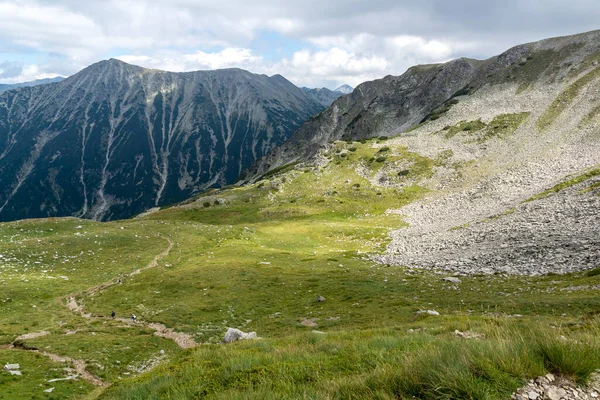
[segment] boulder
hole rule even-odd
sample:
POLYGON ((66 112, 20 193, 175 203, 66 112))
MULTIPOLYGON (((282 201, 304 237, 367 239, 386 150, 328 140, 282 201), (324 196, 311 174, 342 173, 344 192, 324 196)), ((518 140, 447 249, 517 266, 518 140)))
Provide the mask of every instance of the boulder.
POLYGON ((251 332, 247 333, 235 328, 228 328, 225 334, 223 341, 223 343, 230 343, 239 340, 254 339, 258 338, 256 332, 251 332))

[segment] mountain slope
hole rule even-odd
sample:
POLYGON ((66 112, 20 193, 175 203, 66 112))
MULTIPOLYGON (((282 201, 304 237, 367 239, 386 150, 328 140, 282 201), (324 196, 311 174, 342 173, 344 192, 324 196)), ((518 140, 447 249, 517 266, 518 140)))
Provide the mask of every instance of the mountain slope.
POLYGON ((4 92, 8 90, 21 88, 24 87, 30 87, 47 84, 52 83, 60 82, 66 78, 60 77, 56 77, 54 78, 40 79, 32 81, 14 84, 0 84, 0 93, 4 92))
POLYGON ((259 181, 267 172, 350 161, 358 174, 367 180, 372 188, 395 188, 401 199, 403 191, 417 185, 428 192, 427 196, 407 205, 389 208, 386 213, 400 215, 410 225, 390 232, 391 241, 385 255, 373 256, 380 263, 451 271, 460 274, 485 273, 537 274, 570 272, 600 265, 598 181, 600 177, 600 30, 579 35, 551 39, 519 46, 486 61, 458 60, 442 65, 413 67, 401 77, 390 77, 361 85, 350 95, 341 98, 319 116, 306 123, 289 141, 257 163, 248 177, 248 181, 259 181), (351 152, 361 148, 355 142, 374 136, 385 136, 369 157, 353 158, 351 152), (422 176, 423 166, 413 160, 402 157, 407 151, 428 162, 427 175, 422 176), (339 148, 341 141, 349 141, 345 148, 339 148))
POLYGON ((71 215, 102 220, 128 217, 152 207, 182 200, 208 187, 233 183, 242 170, 283 141, 310 116, 323 109, 282 76, 268 77, 237 69, 176 73, 145 69, 115 60, 99 62, 62 82, 6 92, 0 96, 0 179, 3 183, 0 193, 0 220, 71 215))
POLYGON ((425 120, 434 120, 448 112, 456 102, 484 88, 501 88, 510 85, 513 92, 507 93, 506 102, 516 95, 523 95, 534 89, 541 90, 548 100, 558 95, 559 86, 565 79, 572 78, 579 69, 593 67, 591 59, 598 53, 600 32, 594 31, 589 33, 559 38, 555 38, 517 46, 500 55, 483 61, 467 59, 457 59, 444 64, 413 66, 400 76, 391 76, 359 85, 352 93, 337 100, 323 112, 303 125, 288 141, 255 164, 248 173, 247 179, 254 180, 270 170, 287 164, 309 160, 331 140, 357 140, 384 135, 395 136, 407 131, 425 120))
POLYGON ((333 91, 326 88, 316 88, 312 89, 304 87, 302 89, 305 93, 323 106, 326 107, 330 106, 335 100, 347 93, 339 91, 333 91))

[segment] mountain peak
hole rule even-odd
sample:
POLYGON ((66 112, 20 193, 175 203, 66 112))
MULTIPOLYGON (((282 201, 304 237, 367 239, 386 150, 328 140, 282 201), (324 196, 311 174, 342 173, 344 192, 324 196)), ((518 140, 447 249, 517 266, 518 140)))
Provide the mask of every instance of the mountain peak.
POLYGON ((344 84, 335 89, 334 92, 339 92, 345 94, 349 94, 353 92, 354 88, 346 84, 344 84))

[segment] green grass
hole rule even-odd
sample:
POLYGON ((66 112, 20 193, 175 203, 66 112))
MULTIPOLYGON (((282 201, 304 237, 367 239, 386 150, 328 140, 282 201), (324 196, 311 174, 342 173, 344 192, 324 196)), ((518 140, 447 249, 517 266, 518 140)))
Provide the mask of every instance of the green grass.
MULTIPOLYGON (((600 275, 573 274, 557 277, 465 276, 458 288, 443 281, 438 274, 376 264, 367 255, 385 250, 389 231, 406 225, 400 216, 386 211, 412 202, 427 193, 421 182, 431 177, 436 166, 447 163, 453 153, 443 152, 433 159, 413 153, 389 140, 372 139, 359 143, 333 142, 327 166, 302 169, 285 168, 253 185, 208 191, 189 201, 134 220, 98 223, 68 218, 0 224, 0 339, 9 344, 20 334, 47 330, 50 335, 22 341, 22 345, 85 361, 89 370, 113 386, 105 393, 106 398, 189 398, 194 396, 212 398, 407 398, 417 389, 426 399, 464 395, 504 398, 524 379, 554 369, 583 381, 590 366, 569 357, 591 349, 597 323, 592 317, 600 308, 600 297, 589 287, 600 284, 600 275), (106 319, 112 309, 121 317, 135 313, 140 321, 158 322, 193 336, 203 346, 183 352, 170 340, 154 336, 149 329, 106 319), (264 340, 227 346, 217 345, 228 326, 257 332, 264 340), (86 319, 73 314, 56 300, 72 293, 96 319, 86 319), (145 265, 166 248, 167 234, 174 243, 173 250, 154 267, 134 276, 124 275, 145 265), (568 342, 555 344, 540 333, 553 332, 552 324, 582 345, 580 352, 568 342), (485 332, 485 340, 464 343, 451 334, 455 329, 485 332), (91 295, 84 290, 121 275, 122 283, 91 295), (435 309, 443 315, 414 321, 416 310, 435 309), (149 362, 161 356, 164 349, 164 362, 151 372, 137 375, 149 362), (386 175, 392 185, 378 185, 377 177, 386 175), (306 318, 315 321, 316 328, 301 325, 306 318), (324 331, 326 335, 311 334, 312 329, 324 331), (518 354, 506 360, 497 355, 518 354), (425 373, 435 366, 439 374, 425 373), (505 317, 514 314, 525 316, 521 319, 505 317), (374 160, 385 153, 385 162, 374 160), (408 334, 408 328, 422 331, 408 334)), ((92 399, 100 393, 79 380, 65 385, 60 398, 74 398, 87 392, 92 399)), ((11 362, 29 363, 33 353, 16 349, 0 351, 11 362)), ((36 379, 64 372, 46 358, 41 359, 36 379)), ((0 390, 5 399, 16 399, 25 381, 14 380, 11 391, 0 390)))
POLYGON ((452 126, 447 126, 441 131, 447 140, 459 134, 466 135, 474 141, 478 143, 483 143, 491 139, 496 138, 503 139, 513 134, 528 117, 530 113, 524 112, 525 113, 505 114, 497 115, 489 124, 485 123, 480 120, 468 121, 462 121, 452 126))
POLYGON ((596 79, 600 78, 600 68, 597 67, 592 70, 581 77, 574 82, 562 92, 556 98, 549 107, 539 118, 536 122, 537 127, 542 131, 550 127, 560 115, 574 100, 589 83, 596 79))
POLYGON ((150 374, 116 384, 105 392, 101 399, 184 399, 191 398, 224 399, 261 398, 284 399, 308 398, 313 399, 389 399, 417 397, 427 399, 462 399, 467 398, 490 399, 505 399, 528 379, 550 372, 572 377, 583 383, 600 363, 599 345, 596 327, 590 327, 582 332, 573 332, 563 328, 559 333, 569 335, 566 341, 558 339, 552 329, 538 326, 532 331, 528 325, 501 319, 492 319, 474 324, 465 317, 435 322, 429 320, 419 325, 409 325, 403 329, 384 329, 334 333, 326 335, 310 333, 277 340, 264 340, 224 346, 209 346, 198 349, 150 374), (464 340, 453 335, 453 329, 474 329, 485 337, 479 340, 464 340), (421 332, 409 333, 409 326, 421 332), (577 338, 577 344, 568 341, 577 338))
POLYGON ((465 132, 470 133, 470 134, 484 129, 487 125, 480 120, 468 121, 462 121, 453 126, 444 127, 443 131, 445 132, 445 138, 449 139, 460 133, 465 132))
POLYGON ((529 198, 523 202, 533 201, 550 195, 558 192, 564 189, 586 181, 596 176, 600 175, 600 168, 594 168, 584 173, 570 178, 560 183, 549 189, 529 198))
POLYGON ((502 114, 497 116, 489 123, 481 136, 477 140, 480 144, 494 138, 498 138, 503 139, 513 134, 528 117, 530 113, 526 112, 521 113, 509 114, 502 114))
POLYGON ((77 380, 67 380, 52 382, 48 380, 65 378, 73 373, 65 370, 70 365, 54 362, 39 354, 20 350, 6 350, 0 349, 0 365, 19 363, 22 376, 14 376, 0 369, 0 399, 53 399, 60 400, 83 395, 94 389, 90 384, 77 380), (44 390, 54 388, 51 393, 45 393, 44 390))

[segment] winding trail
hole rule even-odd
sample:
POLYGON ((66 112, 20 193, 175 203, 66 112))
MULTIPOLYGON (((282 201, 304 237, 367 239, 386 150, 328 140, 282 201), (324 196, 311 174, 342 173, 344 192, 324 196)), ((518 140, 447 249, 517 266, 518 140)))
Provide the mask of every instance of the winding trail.
MULTIPOLYGON (((90 296, 120 283, 120 279, 137 275, 146 270, 157 267, 160 260, 168 255, 173 248, 174 244, 170 238, 166 238, 169 244, 165 250, 153 258, 149 264, 141 268, 135 270, 118 278, 114 278, 106 282, 100 284, 88 289, 57 298, 57 301, 72 312, 77 314, 85 318, 90 318, 106 320, 113 319, 105 317, 94 316, 90 313, 86 312, 82 304, 77 303, 76 297, 86 292, 90 296)), ((155 335, 161 337, 172 340, 183 349, 188 349, 198 346, 191 335, 173 330, 160 323, 156 323, 139 321, 134 322, 126 318, 117 318, 117 320, 130 325, 140 325, 153 330, 155 335)))
MULTIPOLYGON (((168 242, 168 247, 163 251, 157 255, 145 266, 123 275, 87 289, 56 298, 56 300, 61 306, 65 307, 70 311, 84 318, 103 320, 114 320, 111 318, 100 316, 95 316, 85 310, 82 304, 77 303, 76 297, 85 293, 90 296, 121 283, 121 278, 137 275, 146 270, 157 267, 160 260, 169 255, 174 245, 173 241, 169 238, 165 238, 168 242)), ((13 349, 36 352, 47 357, 56 362, 71 363, 78 375, 68 378, 73 379, 79 376, 86 381, 96 386, 104 387, 109 385, 98 377, 87 370, 85 361, 42 351, 38 349, 29 347, 23 344, 23 340, 33 339, 51 334, 45 330, 40 332, 30 333, 18 336, 11 345, 0 346, 0 349, 13 349)), ((183 349, 188 349, 198 346, 192 336, 181 332, 177 332, 159 323, 146 322, 140 321, 134 322, 129 319, 121 318, 117 318, 117 320, 130 325, 138 325, 149 328, 154 331, 154 335, 174 341, 177 345, 183 349)))

